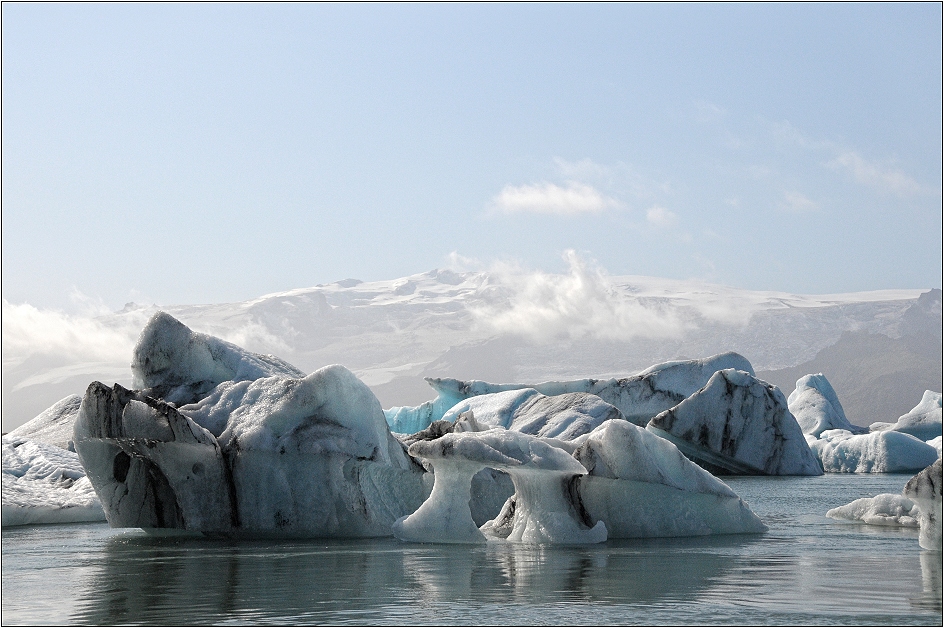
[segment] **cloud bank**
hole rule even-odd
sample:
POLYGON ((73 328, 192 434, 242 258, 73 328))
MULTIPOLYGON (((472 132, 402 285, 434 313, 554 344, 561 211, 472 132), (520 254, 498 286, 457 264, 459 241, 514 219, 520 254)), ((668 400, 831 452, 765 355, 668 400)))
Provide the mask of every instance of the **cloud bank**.
POLYGON ((573 250, 567 250, 563 256, 569 267, 565 274, 551 274, 538 271, 527 271, 513 265, 496 265, 489 272, 489 276, 505 289, 506 301, 470 308, 477 322, 497 332, 524 336, 536 342, 546 342, 562 338, 575 339, 588 336, 599 339, 628 340, 635 338, 675 338, 691 328, 691 324, 682 320, 674 309, 635 299, 615 286, 603 270, 582 260, 573 250))

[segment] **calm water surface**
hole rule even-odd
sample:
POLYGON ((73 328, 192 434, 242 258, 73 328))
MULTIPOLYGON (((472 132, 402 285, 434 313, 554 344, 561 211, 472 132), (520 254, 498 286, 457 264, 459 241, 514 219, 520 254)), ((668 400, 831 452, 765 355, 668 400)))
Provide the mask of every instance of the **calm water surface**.
POLYGON ((917 531, 836 522, 825 517, 826 510, 860 497, 900 491, 910 475, 830 475, 817 478, 737 478, 725 480, 771 528, 767 534, 654 540, 618 540, 586 547, 491 545, 477 547, 407 544, 392 540, 237 541, 188 537, 153 537, 136 530, 111 530, 104 524, 38 526, 2 530, 2 624, 284 624, 307 623, 356 624, 890 624, 942 625, 942 554, 919 549, 917 531))

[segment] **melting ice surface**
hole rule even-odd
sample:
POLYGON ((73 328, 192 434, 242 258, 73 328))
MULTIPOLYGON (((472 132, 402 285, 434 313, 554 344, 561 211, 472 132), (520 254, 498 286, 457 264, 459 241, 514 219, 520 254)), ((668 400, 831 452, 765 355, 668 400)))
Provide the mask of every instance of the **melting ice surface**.
POLYGON ((408 544, 392 539, 247 540, 180 536, 151 537, 138 530, 112 530, 104 524, 31 526, 3 530, 2 608, 4 624, 298 624, 520 624, 807 625, 941 625, 941 553, 919 549, 919 530, 830 520, 824 512, 857 498, 900 492, 909 474, 828 474, 816 477, 732 477, 727 482, 771 528, 767 534, 614 540, 581 546, 505 544, 461 545, 408 544))

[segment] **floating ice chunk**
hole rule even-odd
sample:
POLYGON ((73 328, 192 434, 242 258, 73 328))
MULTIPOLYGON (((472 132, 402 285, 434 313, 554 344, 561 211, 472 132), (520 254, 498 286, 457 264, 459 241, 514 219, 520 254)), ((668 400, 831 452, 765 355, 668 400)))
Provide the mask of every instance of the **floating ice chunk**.
POLYGON ((13 439, 29 440, 51 444, 61 448, 74 451, 72 444, 72 435, 74 422, 82 399, 79 395, 71 395, 60 400, 26 423, 8 433, 7 436, 13 439))
POLYGON ((48 443, 25 440, 5 435, 2 440, 2 526, 34 524, 103 521, 105 517, 102 506, 85 474, 76 453, 48 443))
POLYGON ((689 460, 672 443, 626 421, 607 421, 588 435, 577 439, 578 446, 574 455, 590 473, 578 478, 576 485, 581 506, 587 519, 604 521, 611 538, 662 537, 765 532, 767 528, 740 498, 723 482, 689 460))
POLYGON ((485 542, 486 537, 524 543, 594 543, 606 540, 606 528, 601 522, 590 529, 579 521, 566 489, 569 479, 586 473, 585 467, 565 452, 531 436, 498 428, 481 432, 450 433, 434 440, 415 442, 409 449, 410 455, 427 460, 435 469, 434 487, 429 499, 412 514, 397 521, 393 527, 394 534, 402 540, 459 543, 485 542), (506 471, 514 482, 515 494, 497 518, 483 525, 480 531, 476 528, 469 507, 471 478, 484 467, 506 471))
POLYGON ((472 397, 457 404, 443 415, 443 421, 454 422, 459 416, 471 411, 479 425, 498 427, 536 436, 569 440, 590 432, 604 422, 611 419, 623 419, 622 413, 616 408, 594 395, 586 393, 569 393, 553 396, 546 396, 533 389, 520 389, 472 397))
POLYGON ((305 376, 301 371, 276 356, 255 354, 233 344, 212 336, 195 332, 166 312, 157 312, 147 323, 134 349, 132 361, 133 387, 144 391, 148 394, 179 405, 199 400, 221 382, 253 380, 276 375, 297 378, 305 376))
POLYGON ((423 469, 411 461, 386 427, 380 404, 369 388, 343 367, 332 365, 301 379, 278 377, 224 383, 199 403, 178 408, 138 392, 92 383, 83 400, 75 430, 75 445, 113 527, 176 528, 206 532, 292 536, 389 536, 392 522, 419 506, 430 490, 423 469), (220 437, 200 425, 200 420, 214 428, 220 437))
POLYGON ((785 475, 821 475, 823 471, 809 447, 781 392, 777 388, 757 379, 747 372, 726 368, 712 375, 706 386, 671 409, 659 414, 649 422, 647 429, 675 444, 684 454, 705 466, 723 473, 785 475))
POLYGON ((835 519, 858 521, 873 525, 919 527, 920 507, 910 499, 900 494, 881 494, 871 498, 860 498, 848 504, 827 511, 826 516, 835 519))
POLYGON ((870 431, 874 432, 887 431, 895 431, 910 434, 924 441, 933 439, 942 436, 942 401, 942 394, 929 390, 924 393, 921 401, 908 413, 900 417, 895 424, 877 422, 870 425, 870 431))
POLYGON ((434 421, 442 419, 446 412, 460 402, 471 397, 520 389, 532 388, 545 395, 552 396, 570 393, 589 393, 618 408, 627 420, 644 427, 650 419, 659 413, 672 407, 704 386, 715 371, 733 368, 753 374, 753 368, 747 359, 733 351, 698 360, 672 361, 652 366, 636 375, 627 378, 602 380, 593 378, 565 381, 553 381, 536 384, 495 384, 477 380, 464 381, 448 378, 425 378, 437 394, 437 398, 415 407, 395 407, 385 411, 388 423, 393 431, 401 433, 413 433, 426 428, 434 421))
POLYGON ((914 471, 922 469, 938 458, 937 451, 931 446, 910 435, 894 431, 875 432, 867 434, 855 435, 846 430, 828 430, 821 433, 821 438, 813 442, 810 447, 826 472, 875 473, 892 473, 914 471))
POLYGON ((942 460, 938 460, 911 478, 905 486, 903 495, 917 503, 920 509, 920 515, 919 519, 920 529, 919 544, 923 549, 942 551, 942 460))
POLYGON ((796 387, 787 400, 789 410, 793 414, 803 433, 819 437, 824 430, 841 429, 856 433, 862 433, 868 430, 850 424, 835 392, 823 373, 804 375, 796 383, 796 387))

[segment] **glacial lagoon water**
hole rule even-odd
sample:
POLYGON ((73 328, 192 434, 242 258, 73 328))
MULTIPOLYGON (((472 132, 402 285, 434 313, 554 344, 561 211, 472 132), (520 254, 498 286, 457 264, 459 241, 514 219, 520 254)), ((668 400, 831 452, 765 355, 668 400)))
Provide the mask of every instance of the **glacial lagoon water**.
POLYGON ((650 540, 613 540, 599 545, 575 547, 496 544, 476 547, 403 543, 394 539, 274 541, 148 535, 138 530, 112 530, 105 524, 38 526, 2 529, 2 624, 42 624, 502 624, 603 625, 607 624, 942 625, 942 553, 920 550, 917 530, 870 526, 829 520, 824 512, 859 497, 899 491, 910 476, 833 474, 814 478, 731 478, 725 479, 771 528, 767 534, 650 540))

